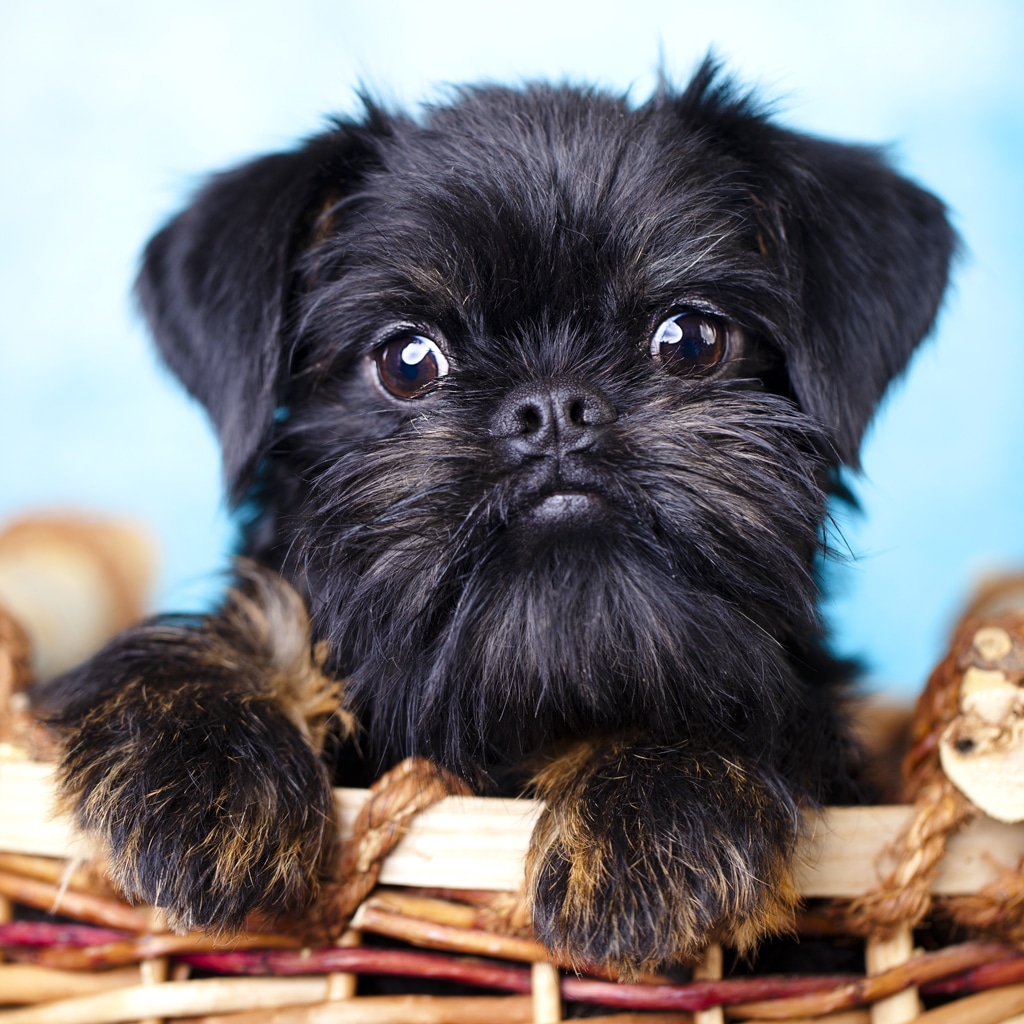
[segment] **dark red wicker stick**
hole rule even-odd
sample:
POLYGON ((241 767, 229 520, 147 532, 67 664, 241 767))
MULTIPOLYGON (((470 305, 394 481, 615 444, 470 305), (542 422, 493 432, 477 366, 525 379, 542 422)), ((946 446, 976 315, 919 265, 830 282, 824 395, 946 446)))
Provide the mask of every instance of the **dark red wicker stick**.
POLYGON ((163 956, 222 950, 281 948, 301 948, 303 942, 298 937, 279 934, 237 934, 223 938, 195 933, 180 935, 169 933, 155 933, 117 942, 79 948, 53 947, 30 951, 21 950, 19 960, 49 967, 64 969, 100 969, 126 965, 163 956))
POLYGON ((132 938, 132 933, 128 932, 101 928, 93 926, 46 922, 15 921, 7 924, 0 925, 0 947, 15 946, 64 946, 79 947, 117 942, 132 938))
POLYGON ((657 1010, 694 1012, 718 1006, 729 1006, 754 1000, 776 1000, 786 997, 798 997, 827 992, 852 983, 855 976, 848 975, 770 976, 695 982, 681 985, 662 985, 624 984, 577 977, 563 977, 561 984, 562 998, 568 1001, 583 1002, 630 1010, 657 1010))
MULTIPOLYGON (((190 955, 181 959, 195 967, 227 973, 287 975, 340 972, 438 978, 514 992, 531 991, 530 972, 526 969, 485 962, 410 951, 355 947, 293 952, 239 952, 190 955)), ((774 998, 826 991, 857 981, 859 976, 845 974, 798 977, 780 976, 700 982, 682 985, 624 984, 572 977, 562 978, 562 996, 568 1000, 632 1009, 653 1009, 691 1011, 745 1000, 774 998)))
POLYGON ((990 964, 986 964, 964 973, 927 984, 920 989, 925 996, 944 996, 959 995, 986 990, 1001 986, 1024 982, 1024 955, 1016 954, 1002 961, 990 964))
POLYGON ((393 949, 376 949, 369 947, 331 947, 317 950, 190 954, 178 959, 197 968, 225 973, 251 975, 300 975, 339 972, 439 979, 513 992, 527 993, 531 991, 531 975, 528 969, 479 960, 393 949))
POLYGON ((869 1004, 904 990, 985 964, 1005 960, 1013 948, 1000 944, 967 943, 935 952, 923 954, 880 974, 863 978, 854 983, 838 987, 831 992, 747 1003, 731 1007, 737 1015, 768 1020, 784 1020, 795 1017, 812 1017, 869 1004))

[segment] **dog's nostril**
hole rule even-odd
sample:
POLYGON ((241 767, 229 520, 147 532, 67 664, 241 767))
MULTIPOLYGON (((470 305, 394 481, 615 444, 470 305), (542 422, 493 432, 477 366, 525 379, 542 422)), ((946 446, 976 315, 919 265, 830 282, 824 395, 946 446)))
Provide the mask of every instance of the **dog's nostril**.
POLYGON ((586 403, 584 399, 580 398, 574 398, 568 404, 567 411, 569 422, 576 426, 587 426, 586 411, 586 403))
POLYGON ((523 404, 518 411, 518 417, 519 425, 523 434, 530 434, 535 433, 543 427, 545 418, 541 409, 535 404, 523 404))
POLYGON ((975 743, 971 738, 963 737, 956 740, 954 745, 959 753, 964 754, 970 754, 974 749, 975 743))

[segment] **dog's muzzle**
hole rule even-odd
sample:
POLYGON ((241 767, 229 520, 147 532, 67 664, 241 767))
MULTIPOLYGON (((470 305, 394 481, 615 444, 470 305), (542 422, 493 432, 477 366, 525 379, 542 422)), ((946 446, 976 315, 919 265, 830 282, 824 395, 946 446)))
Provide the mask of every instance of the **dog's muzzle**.
POLYGON ((507 469, 520 472, 519 500, 514 510, 542 524, 581 523, 601 516, 606 506, 593 470, 587 466, 586 453, 595 447, 608 426, 616 421, 618 413, 611 401, 596 388, 575 379, 553 379, 520 385, 505 397, 492 417, 491 432, 497 455, 507 469))

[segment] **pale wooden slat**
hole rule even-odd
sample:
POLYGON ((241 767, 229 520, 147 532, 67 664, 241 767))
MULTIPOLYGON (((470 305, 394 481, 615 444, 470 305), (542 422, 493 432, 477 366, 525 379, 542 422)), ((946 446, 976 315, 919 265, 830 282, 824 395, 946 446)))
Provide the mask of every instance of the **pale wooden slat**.
MULTIPOLYGON (((537 801, 471 797, 451 797, 422 812, 414 821, 409 833, 384 862, 379 879, 382 884, 513 890, 521 888, 525 855, 533 825, 541 810, 537 801)), ((347 835, 366 795, 363 790, 336 790, 342 810, 342 835, 347 835)))
MULTIPOLYGON (((892 861, 887 855, 890 847, 913 813, 909 806, 874 806, 870 807, 830 807, 808 823, 809 838, 801 847, 796 877, 797 887, 805 897, 836 897, 857 896, 874 888, 891 867, 892 861)), ((1012 826, 982 817, 951 839, 932 889, 937 895, 960 895, 974 892, 997 877, 997 863, 1013 868, 1024 855, 1024 825, 1012 826)))
POLYGON ((533 1024, 558 1024, 563 1020, 560 984, 561 976, 558 968, 549 962, 537 962, 531 965, 532 994, 533 1002, 533 1024))
POLYGON ((0 1024, 115 1024, 152 1018, 183 1017, 257 1009, 264 1010, 321 1003, 325 1000, 327 989, 326 975, 285 978, 248 977, 244 978, 221 978, 126 987, 99 994, 70 998, 20 1009, 0 1010, 0 1024))
POLYGON ((67 821, 53 815, 54 793, 51 765, 19 760, 0 759, 0 851, 5 852, 61 857, 72 857, 88 853, 88 844, 75 834, 67 821))
POLYGON ((42 1003, 120 988, 135 986, 141 983, 139 966, 103 971, 79 971, 57 970, 30 964, 2 964, 0 968, 0 1004, 42 1003))
MULTIPOLYGON (((869 975, 877 975, 907 962, 914 955, 914 945, 912 929, 908 924, 900 924, 891 935, 876 934, 868 936, 865 945, 865 966, 869 975)), ((870 1006, 870 1024, 910 1024, 920 1016, 922 1008, 917 987, 912 987, 877 1001, 870 1006)))
MULTIPOLYGON (((723 976, 724 961, 723 948, 718 942, 710 944, 705 951, 702 962, 696 965, 693 970, 693 981, 714 981, 721 980, 723 976)), ((694 1012, 693 1017, 693 1024, 725 1024, 725 1014, 724 1007, 719 1005, 694 1012)))
MULTIPOLYGON (((384 864, 380 880, 386 884, 475 889, 510 890, 519 889, 530 832, 541 807, 536 801, 453 796, 416 817, 409 833, 384 864)), ((887 868, 885 853, 912 812, 905 805, 852 808, 830 808, 808 820, 808 837, 799 852, 796 875, 799 889, 807 897, 857 896, 874 887, 887 868)), ((81 855, 82 843, 74 841, 67 822, 52 817, 53 791, 50 765, 0 760, 0 851, 59 857, 81 855)), ((933 891, 940 895, 971 893, 995 878, 994 862, 1012 867, 1024 856, 1024 825, 1012 826, 981 818, 951 840, 933 891)), ((362 790, 340 789, 335 791, 343 835, 349 832, 367 793, 362 790)))

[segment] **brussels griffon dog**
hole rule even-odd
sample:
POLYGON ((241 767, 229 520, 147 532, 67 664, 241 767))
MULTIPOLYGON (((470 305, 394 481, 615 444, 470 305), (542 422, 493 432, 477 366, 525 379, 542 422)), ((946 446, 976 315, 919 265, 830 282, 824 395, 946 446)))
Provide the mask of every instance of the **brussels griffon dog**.
POLYGON ((118 637, 87 664, 43 690, 37 700, 62 735, 61 796, 79 824, 106 843, 115 875, 130 895, 165 908, 178 927, 216 927, 304 905, 332 866, 331 781, 352 784, 410 754, 422 754, 480 791, 530 791, 546 801, 528 856, 526 886, 537 936, 555 951, 627 972, 693 955, 713 936, 744 947, 788 920, 795 900, 790 867, 805 805, 849 796, 851 747, 838 702, 850 670, 828 654, 817 610, 816 569, 827 505, 841 464, 856 465, 860 438, 884 390, 932 326, 955 241, 940 201, 893 171, 878 152, 785 131, 707 62, 682 93, 665 87, 643 105, 579 87, 468 88, 414 120, 372 106, 298 146, 215 176, 146 248, 137 290, 163 358, 213 419, 231 496, 241 511, 244 563, 221 609, 209 615, 154 618, 118 637))

